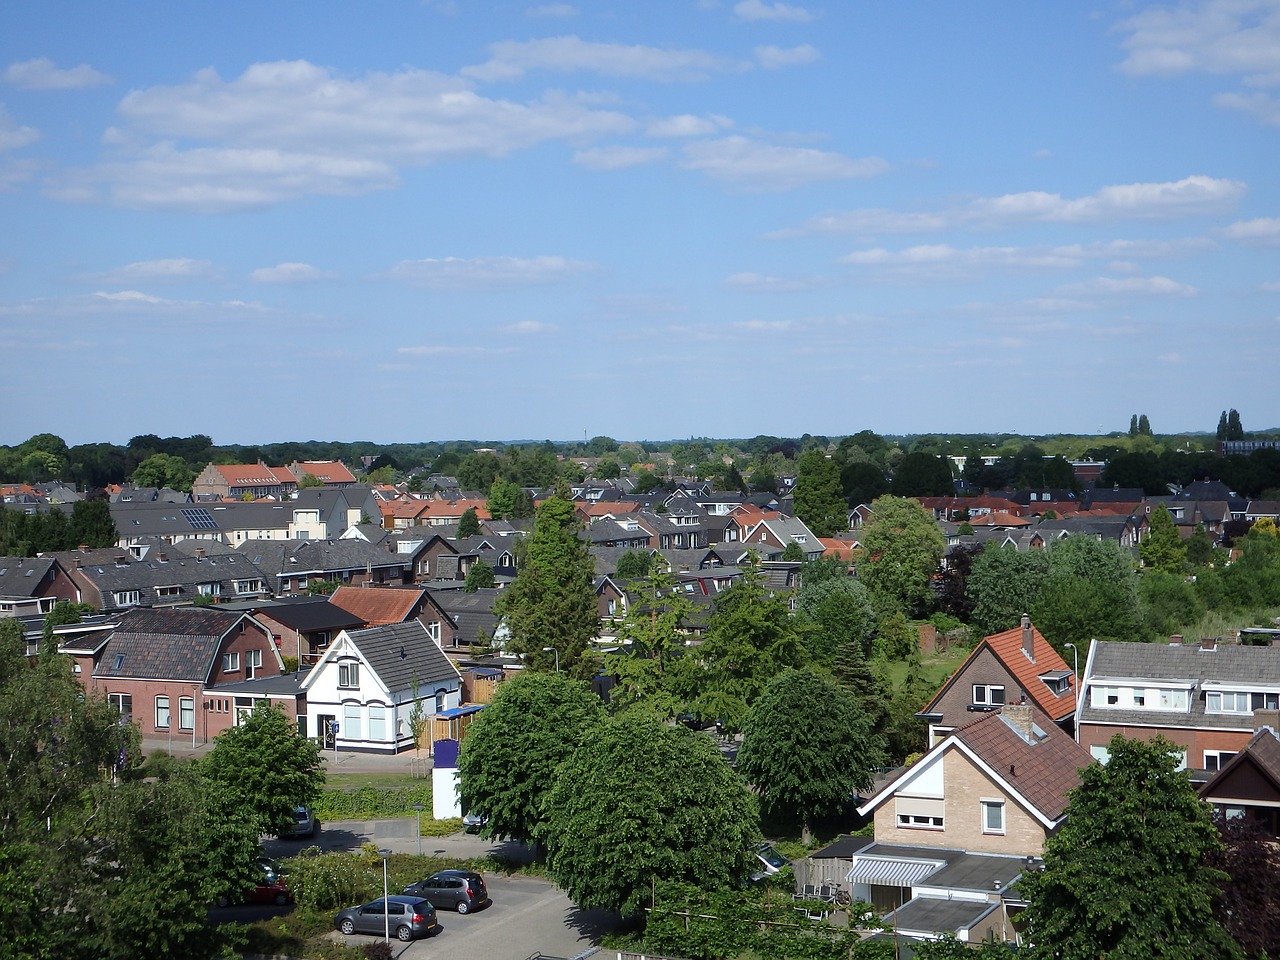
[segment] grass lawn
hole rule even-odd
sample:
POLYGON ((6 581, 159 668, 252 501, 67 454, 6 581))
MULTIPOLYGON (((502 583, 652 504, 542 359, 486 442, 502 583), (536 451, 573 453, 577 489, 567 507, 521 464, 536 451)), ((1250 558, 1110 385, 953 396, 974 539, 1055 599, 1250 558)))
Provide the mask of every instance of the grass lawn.
POLYGON ((361 787, 396 790, 410 788, 430 783, 430 781, 419 777, 414 777, 408 771, 401 773, 390 773, 330 772, 326 774, 325 789, 347 791, 351 791, 361 787))
MULTIPOLYGON (((943 652, 922 656, 922 677, 934 688, 939 687, 961 664, 971 651, 970 646, 956 645, 943 652)), ((884 664, 890 678, 896 686, 900 686, 906 677, 909 665, 904 661, 895 661, 884 664)), ((873 662, 873 668, 879 668, 881 663, 873 662)))

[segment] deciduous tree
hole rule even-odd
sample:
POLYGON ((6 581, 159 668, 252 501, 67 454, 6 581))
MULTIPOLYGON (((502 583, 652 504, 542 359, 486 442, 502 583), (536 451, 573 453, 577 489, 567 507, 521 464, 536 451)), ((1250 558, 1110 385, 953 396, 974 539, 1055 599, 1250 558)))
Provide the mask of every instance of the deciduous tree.
POLYGON ((585 734, 603 720, 603 708, 598 697, 581 682, 557 673, 521 673, 499 685, 490 704, 478 714, 461 745, 458 764, 460 778, 459 793, 464 809, 483 813, 489 818, 481 830, 486 838, 532 840, 544 814, 544 798, 555 781, 557 767, 571 755, 585 734))
POLYGON ((804 453, 797 463, 797 480, 794 492, 796 517, 802 520, 818 537, 829 537, 847 527, 847 506, 843 498, 839 466, 836 461, 827 457, 823 450, 814 448, 804 453))
POLYGON ((731 887, 743 882, 751 870, 752 847, 760 841, 756 800, 708 738, 678 726, 671 727, 646 714, 629 712, 590 729, 574 754, 560 767, 544 803, 537 838, 546 846, 549 874, 580 907, 611 909, 633 916, 641 914, 656 880, 684 881, 712 888, 731 887))
POLYGON ((1164 503, 1160 503, 1150 515, 1149 522, 1149 529, 1139 545, 1139 552, 1144 566, 1157 571, 1170 574, 1180 574, 1183 570, 1186 560, 1186 548, 1181 539, 1171 516, 1164 503))
POLYGON ((743 740, 737 759, 737 770, 756 788, 763 815, 782 825, 802 828, 807 843, 814 821, 837 814, 856 792, 871 787, 873 770, 883 762, 883 745, 872 732, 870 719, 853 693, 841 685, 808 671, 792 671, 775 676, 748 712, 743 725, 743 740))
POLYGON ((930 584, 945 548, 945 539, 931 515, 915 500, 892 496, 883 496, 873 501, 871 518, 866 524, 862 540, 868 559, 859 567, 859 576, 873 593, 878 593, 909 615, 927 608, 932 599, 930 584))
POLYGON ((457 537, 461 538, 475 536, 480 534, 481 530, 477 512, 474 507, 468 507, 460 517, 457 530, 457 537))
POLYGON ((1108 763, 1081 768, 1081 785, 1072 791, 1065 825, 1047 840, 1043 871, 1024 876, 1025 893, 1028 898, 1026 948, 1029 957, 1059 960, 1096 960, 1100 957, 1184 960, 1224 960, 1242 956, 1238 946, 1212 916, 1212 903, 1227 875, 1207 865, 1205 859, 1223 848, 1208 805, 1199 800, 1186 772, 1179 769, 1182 753, 1166 740, 1128 740, 1118 735, 1110 742, 1108 763))

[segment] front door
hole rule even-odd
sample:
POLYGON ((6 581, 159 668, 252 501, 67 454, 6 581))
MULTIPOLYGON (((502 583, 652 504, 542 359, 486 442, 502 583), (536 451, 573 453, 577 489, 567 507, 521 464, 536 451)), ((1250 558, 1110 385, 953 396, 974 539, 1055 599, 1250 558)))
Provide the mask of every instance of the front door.
POLYGON ((318 738, 326 749, 335 748, 336 738, 337 717, 333 715, 321 715, 317 716, 316 730, 318 738))

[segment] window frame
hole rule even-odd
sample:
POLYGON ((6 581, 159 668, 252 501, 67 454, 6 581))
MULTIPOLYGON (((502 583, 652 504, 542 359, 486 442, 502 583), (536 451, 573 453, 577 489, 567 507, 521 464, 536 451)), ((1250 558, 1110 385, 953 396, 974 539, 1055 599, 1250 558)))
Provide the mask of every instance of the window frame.
POLYGON ((1007 831, 1006 804, 1004 799, 987 798, 980 800, 981 832, 985 835, 1005 835, 1007 831), (992 825, 990 815, 994 812, 998 814, 998 825, 992 825))
POLYGON ((235 673, 240 672, 241 666, 240 653, 237 651, 228 651, 223 654, 222 665, 222 669, 224 673, 235 673))
POLYGON ((354 661, 340 661, 337 665, 337 688, 342 689, 360 689, 360 662, 354 661))
POLYGON ((184 731, 193 731, 195 728, 195 699, 192 697, 179 697, 179 720, 178 729, 184 731))
POLYGON ((171 703, 169 695, 156 695, 154 699, 154 717, 156 729, 169 729, 172 720, 171 711, 171 703))
POLYGON ((1004 684, 981 683, 972 683, 971 688, 971 703, 976 706, 996 708, 1006 705, 1006 688, 1004 684), (998 691, 999 699, 998 703, 992 698, 992 694, 998 691), (982 691, 983 698, 979 700, 979 691, 982 691))

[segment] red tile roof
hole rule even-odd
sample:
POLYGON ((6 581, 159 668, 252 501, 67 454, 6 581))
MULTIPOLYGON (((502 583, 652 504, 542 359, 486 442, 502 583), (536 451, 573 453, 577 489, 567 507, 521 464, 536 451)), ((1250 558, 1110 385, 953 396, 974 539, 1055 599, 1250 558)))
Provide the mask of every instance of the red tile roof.
POLYGON ((327 483, 356 483, 356 478, 343 463, 337 461, 306 461, 293 464, 302 472, 311 475, 327 483))
POLYGON ((1036 706, 1056 722, 1075 712, 1076 687, 1074 681, 1067 692, 1057 696, 1039 678, 1043 675, 1057 670, 1073 674, 1072 668, 1033 625, 1031 629, 1034 661, 1028 657, 1023 648, 1023 630, 1021 626, 988 636, 980 642, 943 687, 949 686, 954 678, 961 675, 985 647, 1011 672, 1036 706))
POLYGON ((374 626, 405 622, 409 618, 422 596, 423 590, 344 586, 338 588, 330 597, 330 602, 351 614, 362 619, 367 625, 374 626))
POLYGON ((234 464, 214 465, 215 469, 230 486, 261 486, 296 483, 294 476, 289 470, 283 467, 270 467, 260 464, 234 464))

